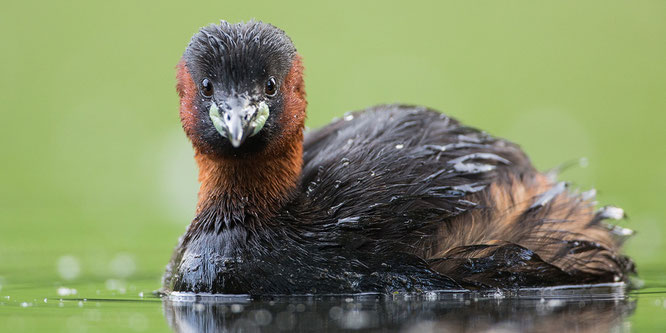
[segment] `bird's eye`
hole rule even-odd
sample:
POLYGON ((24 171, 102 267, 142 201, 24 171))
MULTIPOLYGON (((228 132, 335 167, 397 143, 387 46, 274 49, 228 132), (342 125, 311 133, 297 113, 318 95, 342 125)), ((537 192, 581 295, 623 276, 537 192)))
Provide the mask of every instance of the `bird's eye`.
POLYGON ((265 88, 265 94, 269 96, 275 96, 275 95, 277 91, 277 84, 274 77, 270 77, 266 83, 265 88))
POLYGON ((209 97, 213 95, 213 86, 209 79, 206 78, 202 80, 201 85, 201 92, 204 96, 209 97))

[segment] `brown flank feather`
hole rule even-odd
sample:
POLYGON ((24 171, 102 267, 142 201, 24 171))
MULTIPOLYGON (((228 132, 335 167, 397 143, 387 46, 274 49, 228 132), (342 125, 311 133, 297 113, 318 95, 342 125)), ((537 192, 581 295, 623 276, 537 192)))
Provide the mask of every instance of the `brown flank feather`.
MULTIPOLYGON (((430 258, 444 258, 459 257, 461 248, 477 245, 490 245, 515 244, 533 251, 544 261, 572 274, 585 273, 614 272, 617 280, 624 277, 624 272, 633 270, 632 263, 618 255, 619 243, 613 239, 607 228, 595 214, 593 203, 565 190, 555 196, 545 204, 537 207, 533 206, 541 196, 556 185, 543 174, 524 175, 521 180, 515 176, 501 177, 502 180, 491 184, 488 189, 471 195, 468 200, 479 203, 477 208, 454 218, 451 223, 440 228, 437 247, 430 258)), ((483 250, 464 255, 471 257, 481 257, 487 254, 483 250)))

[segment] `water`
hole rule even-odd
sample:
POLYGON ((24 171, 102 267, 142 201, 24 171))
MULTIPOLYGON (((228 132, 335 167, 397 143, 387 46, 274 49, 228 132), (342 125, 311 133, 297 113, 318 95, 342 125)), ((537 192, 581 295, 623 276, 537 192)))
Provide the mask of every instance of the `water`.
POLYGON ((0 291, 0 331, 62 331, 73 332, 106 331, 155 332, 172 330, 176 332, 291 332, 295 331, 424 332, 458 331, 479 332, 509 332, 518 331, 535 332, 558 331, 599 332, 621 332, 665 329, 666 325, 666 284, 663 276, 647 280, 644 288, 629 291, 623 283, 506 291, 494 290, 479 292, 433 292, 417 294, 398 293, 389 295, 370 294, 310 296, 273 296, 254 300, 247 296, 229 295, 201 295, 178 293, 160 298, 145 286, 157 286, 152 279, 126 281, 110 279, 101 283, 83 283, 69 286, 24 284, 4 285, 0 291))

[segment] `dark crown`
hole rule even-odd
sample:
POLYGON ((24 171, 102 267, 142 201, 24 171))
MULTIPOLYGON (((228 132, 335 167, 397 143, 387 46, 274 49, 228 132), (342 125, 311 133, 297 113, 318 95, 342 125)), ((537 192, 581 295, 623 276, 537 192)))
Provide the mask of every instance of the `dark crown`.
POLYGON ((219 25, 210 25, 203 28, 193 36, 185 52, 184 57, 191 73, 196 80, 206 77, 219 80, 218 75, 223 75, 225 79, 237 82, 248 76, 260 78, 270 72, 271 75, 287 74, 296 50, 290 38, 281 30, 269 24, 258 21, 251 21, 244 23, 231 24, 222 20, 219 25))

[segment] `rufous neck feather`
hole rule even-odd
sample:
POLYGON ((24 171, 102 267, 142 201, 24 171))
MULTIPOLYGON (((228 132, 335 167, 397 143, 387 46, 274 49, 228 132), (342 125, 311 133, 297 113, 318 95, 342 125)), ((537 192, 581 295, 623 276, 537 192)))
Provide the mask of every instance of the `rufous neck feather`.
POLYGON ((214 159, 205 154, 197 153, 195 158, 199 167, 199 180, 201 184, 198 201, 197 213, 211 206, 218 207, 230 215, 253 215, 259 217, 265 217, 273 215, 289 200, 297 187, 302 166, 302 134, 301 141, 294 140, 280 156, 269 154, 263 155, 250 159, 214 159))

